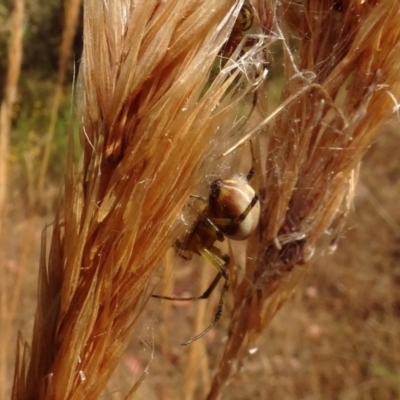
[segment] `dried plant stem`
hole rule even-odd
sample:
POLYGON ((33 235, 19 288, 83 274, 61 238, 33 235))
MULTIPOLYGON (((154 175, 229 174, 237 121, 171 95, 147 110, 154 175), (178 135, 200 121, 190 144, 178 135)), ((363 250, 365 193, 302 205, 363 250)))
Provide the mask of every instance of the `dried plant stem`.
MULTIPOLYGON (((4 221, 6 213, 6 207, 8 180, 7 182, 9 154, 9 144, 12 118, 13 116, 13 107, 17 97, 17 86, 20 74, 22 59, 23 29, 23 23, 25 3, 24 0, 13 0, 14 7, 11 17, 11 23, 10 38, 8 46, 8 67, 5 87, 4 90, 4 98, 0 106, 0 240, 2 244, 0 247, 0 276, 5 277, 3 270, 5 264, 6 234, 4 230, 5 225, 4 221)), ((9 353, 9 342, 11 335, 11 325, 10 321, 15 317, 15 309, 11 310, 6 306, 8 302, 6 298, 7 290, 5 286, 5 279, 0 279, 0 324, 3 328, 0 343, 0 398, 5 398, 5 394, 8 386, 7 371, 7 357, 9 353)), ((13 296, 19 298, 19 291, 18 288, 13 292, 13 296)), ((17 279, 22 280, 22 270, 18 275, 17 279)))
MULTIPOLYGON (((188 400, 196 398, 196 391, 202 391, 201 396, 202 398, 206 394, 205 389, 211 384, 209 369, 209 362, 204 341, 199 340, 196 341, 190 346, 188 354, 187 367, 183 378, 184 382, 183 398, 188 400), (199 378, 196 379, 192 378, 195 376, 199 378)), ((207 327, 209 323, 210 313, 206 311, 210 309, 209 301, 197 301, 195 307, 196 307, 194 329, 193 335, 196 335, 207 327)), ((206 290, 213 278, 214 270, 208 265, 203 265, 200 282, 200 293, 202 293, 206 290)))
MULTIPOLYGON (((174 276, 174 262, 175 258, 172 247, 167 253, 165 259, 165 268, 164 275, 165 279, 162 280, 160 289, 161 293, 173 293, 173 289, 175 281, 174 276)), ((168 326, 166 323, 161 325, 161 344, 162 348, 161 353, 164 355, 163 360, 167 360, 166 356, 169 352, 169 348, 168 344, 169 340, 168 326)), ((172 304, 169 300, 162 303, 162 315, 164 321, 169 321, 172 317, 171 312, 172 304)), ((167 370, 167 365, 165 365, 165 370, 167 370)))
POLYGON ((39 171, 36 194, 37 198, 41 198, 42 193, 48 167, 56 124, 59 110, 63 97, 65 79, 71 56, 74 38, 76 34, 79 12, 82 4, 82 0, 69 0, 64 2, 65 7, 64 20, 64 27, 59 55, 57 82, 55 87, 54 96, 51 107, 50 120, 49 126, 46 135, 45 147, 39 171))

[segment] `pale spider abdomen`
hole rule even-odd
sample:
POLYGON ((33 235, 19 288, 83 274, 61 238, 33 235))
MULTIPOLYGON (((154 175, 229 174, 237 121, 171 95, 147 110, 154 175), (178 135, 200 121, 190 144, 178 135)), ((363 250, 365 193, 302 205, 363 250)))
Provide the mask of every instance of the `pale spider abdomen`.
POLYGON ((229 238, 233 240, 244 240, 256 229, 260 216, 260 204, 254 190, 244 177, 236 177, 233 179, 218 179, 212 182, 210 187, 209 202, 209 217, 222 232, 229 238))

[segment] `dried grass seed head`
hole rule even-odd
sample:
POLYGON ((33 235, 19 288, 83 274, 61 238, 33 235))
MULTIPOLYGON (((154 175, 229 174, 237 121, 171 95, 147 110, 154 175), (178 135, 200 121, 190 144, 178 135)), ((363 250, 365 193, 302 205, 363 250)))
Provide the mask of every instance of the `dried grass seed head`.
POLYGON ((84 4, 84 49, 79 76, 77 93, 83 160, 81 164, 75 164, 71 144, 65 188, 65 202, 60 212, 63 222, 61 227, 58 217, 54 228, 49 260, 42 259, 38 309, 35 324, 32 355, 26 387, 40 398, 98 398, 129 339, 132 327, 143 307, 142 297, 150 274, 178 234, 173 228, 182 207, 211 164, 206 161, 216 143, 223 139, 237 115, 236 105, 251 88, 245 79, 238 79, 240 71, 229 73, 221 71, 204 92, 215 58, 228 36, 242 5, 243 1, 183 0, 170 2, 125 0, 120 2, 87 0, 84 4), (46 352, 41 344, 47 343, 46 352))

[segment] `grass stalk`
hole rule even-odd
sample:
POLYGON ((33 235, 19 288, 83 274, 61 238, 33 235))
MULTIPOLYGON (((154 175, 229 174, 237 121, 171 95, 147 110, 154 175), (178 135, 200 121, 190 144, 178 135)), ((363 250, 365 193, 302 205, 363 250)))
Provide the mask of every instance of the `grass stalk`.
MULTIPOLYGON (((11 14, 10 35, 8 46, 8 64, 7 73, 4 90, 4 97, 0 106, 0 238, 2 245, 0 248, 0 273, 4 278, 5 274, 4 268, 6 258, 7 238, 5 230, 5 219, 7 212, 8 171, 9 155, 9 146, 14 105, 17 99, 17 87, 20 75, 23 51, 23 24, 25 12, 25 4, 24 0, 14 0, 13 5, 13 9, 11 14)), ((7 289, 5 280, 1 278, 0 289, 0 316, 1 326, 6 327, 1 330, 0 351, 0 398, 4 397, 8 386, 7 372, 9 340, 11 336, 11 322, 15 316, 15 309, 9 310, 7 306, 7 289)), ((12 294, 13 297, 19 299, 20 293, 18 284, 12 294)), ((17 278, 18 283, 22 280, 23 271, 19 270, 17 278)))
MULTIPOLYGON (((283 83, 281 102, 286 104, 270 122, 266 107, 260 118, 264 133, 249 131, 246 137, 258 141, 263 159, 256 177, 262 203, 261 233, 250 240, 245 278, 234 284, 234 301, 226 346, 207 399, 217 399, 230 377, 236 372, 235 368, 292 292, 305 270, 311 255, 335 244, 352 203, 355 179, 361 158, 375 139, 387 117, 396 109, 399 96, 400 8, 397 1, 385 0, 372 2, 342 1, 339 8, 330 3, 312 0, 307 2, 273 2, 255 1, 254 5, 266 34, 277 33, 283 43, 282 67, 283 83)), ((259 97, 268 96, 272 87, 267 84, 260 89, 259 97)))
POLYGON ((64 86, 73 47, 74 40, 76 32, 79 14, 81 8, 82 0, 75 0, 71 1, 65 1, 64 26, 60 48, 59 55, 57 79, 51 109, 49 126, 47 130, 44 150, 39 171, 37 185, 36 196, 40 199, 42 195, 43 187, 45 182, 51 151, 53 144, 53 139, 57 120, 60 106, 63 98, 64 86))

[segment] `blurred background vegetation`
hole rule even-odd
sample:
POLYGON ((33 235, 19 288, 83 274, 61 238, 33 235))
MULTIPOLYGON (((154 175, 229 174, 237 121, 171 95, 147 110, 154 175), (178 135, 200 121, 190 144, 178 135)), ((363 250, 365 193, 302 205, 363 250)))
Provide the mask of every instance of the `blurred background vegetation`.
MULTIPOLYGON (((43 156, 46 140, 46 133, 49 129, 51 109, 53 104, 60 66, 60 49, 64 26, 64 2, 55 0, 42 3, 35 0, 26 0, 25 5, 23 24, 23 53, 20 76, 16 101, 13 107, 10 157, 12 171, 16 173, 13 179, 17 177, 25 193, 21 193, 24 197, 30 195, 25 191, 33 188, 37 182, 40 162, 43 156)), ((46 178, 48 184, 58 183, 64 172, 67 147, 68 130, 73 116, 71 99, 72 85, 76 75, 82 50, 82 9, 72 44, 70 61, 65 65, 65 77, 62 83, 63 94, 55 127, 54 138, 51 144, 51 155, 46 178)), ((7 48, 10 37, 11 15, 14 3, 10 0, 6 0, 0 7, 0 75, 0 88, 5 88, 8 64, 7 53, 7 48)), ((4 89, 0 94, 2 100, 4 95, 4 89)))
MULTIPOLYGON (((400 399, 400 216, 399 197, 400 189, 399 124, 396 118, 385 126, 379 140, 371 149, 362 166, 353 215, 333 256, 326 254, 318 258, 291 300, 277 316, 238 376, 227 389, 225 398, 234 399, 258 398, 263 399, 400 399)), ((45 148, 60 67, 60 51, 65 23, 65 9, 73 2, 25 0, 23 31, 23 57, 16 101, 13 107, 8 161, 8 190, 3 227, 2 291, 1 356, 0 398, 8 398, 13 372, 13 356, 18 331, 22 332, 24 339, 29 339, 34 315, 40 235, 45 224, 51 222, 55 204, 58 200, 65 167, 69 131, 73 121, 72 87, 77 71, 82 48, 82 22, 80 13, 62 86, 63 93, 51 145, 50 157, 43 190, 37 194, 39 174, 45 148)), ((192 305, 172 309, 171 319, 164 321, 170 334, 168 358, 153 354, 146 396, 152 393, 156 399, 179 399, 178 388, 185 385, 185 354, 173 334, 175 326, 185 324, 192 305)), ((10 35, 10 19, 14 1, 4 0, 0 6, 0 101, 4 96, 8 64, 7 52, 10 35)), ((131 384, 134 375, 145 366, 145 357, 137 353, 134 343, 121 364, 121 372, 115 375, 105 398, 117 398, 113 390, 131 384)), ((161 317, 162 306, 150 301, 148 315, 153 321, 161 317)), ((216 329, 227 329, 222 322, 216 329)), ((203 398, 200 392, 191 398, 203 398)), ((211 335, 204 340, 213 340, 211 335)))

